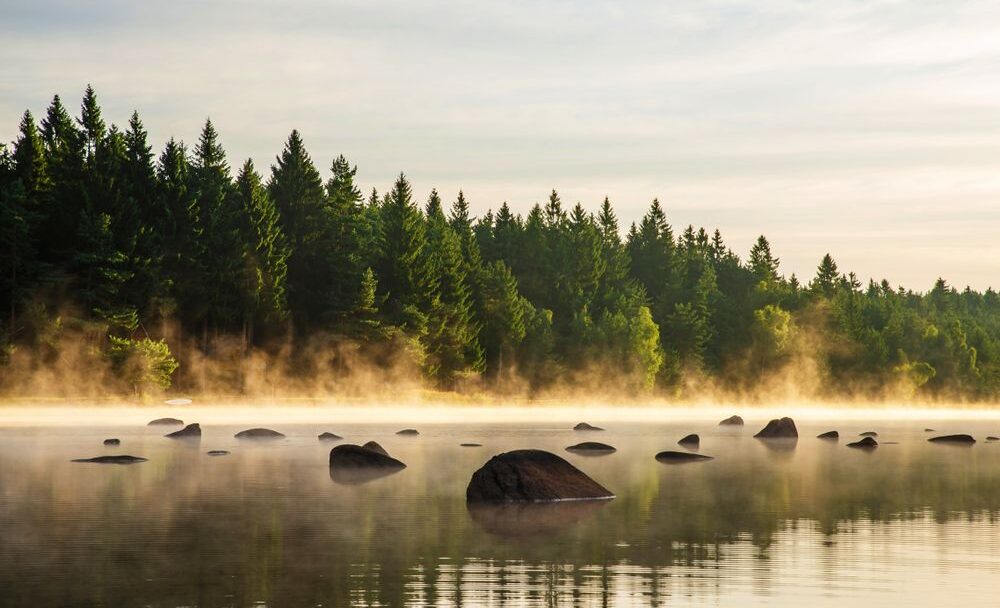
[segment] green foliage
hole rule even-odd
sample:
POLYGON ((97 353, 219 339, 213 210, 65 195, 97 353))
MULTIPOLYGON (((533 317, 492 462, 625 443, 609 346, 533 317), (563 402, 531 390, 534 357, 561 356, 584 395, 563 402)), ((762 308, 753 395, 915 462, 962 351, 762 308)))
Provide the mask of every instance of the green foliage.
POLYGON ((124 339, 111 336, 108 357, 117 370, 120 378, 130 386, 135 393, 142 393, 154 390, 165 390, 171 386, 171 377, 179 364, 164 341, 145 338, 141 340, 124 339))

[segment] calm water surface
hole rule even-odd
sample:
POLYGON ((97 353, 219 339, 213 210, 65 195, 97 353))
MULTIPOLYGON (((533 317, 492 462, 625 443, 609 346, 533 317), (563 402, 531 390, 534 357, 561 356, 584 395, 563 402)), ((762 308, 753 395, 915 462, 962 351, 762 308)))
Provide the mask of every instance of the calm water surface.
POLYGON ((972 448, 927 444, 924 422, 800 423, 800 441, 791 449, 774 449, 750 437, 765 421, 751 418, 743 429, 721 428, 710 422, 631 423, 591 420, 610 429, 603 433, 574 433, 569 423, 420 425, 419 437, 395 436, 401 425, 268 425, 287 434, 287 439, 267 443, 238 441, 232 435, 247 426, 203 425, 204 437, 195 443, 164 440, 162 427, 0 427, 0 606, 218 607, 235 606, 844 606, 858 602, 909 606, 996 605, 1000 584, 1000 446, 984 442, 985 435, 1000 434, 1000 422, 933 422, 940 431, 973 433, 980 441, 972 448), (618 495, 614 501, 470 510, 463 494, 471 473, 495 453, 528 446, 558 452, 618 495), (373 439, 409 465, 403 472, 361 484, 345 485, 331 478, 326 462, 331 445, 318 442, 316 434, 329 430, 356 444, 373 439), (658 464, 652 457, 691 431, 702 434, 701 452, 717 457, 714 461, 681 465, 658 464), (149 458, 147 463, 125 466, 70 463, 71 458, 128 453, 149 458), (618 446, 618 453, 599 457, 574 456, 562 448, 588 439, 618 446), (878 430, 883 445, 871 454, 844 447, 865 430, 878 430), (831 428, 842 432, 838 444, 812 438, 831 428), (105 437, 120 437, 121 447, 102 447, 105 437), (230 456, 207 457, 208 449, 231 450, 230 456), (458 443, 472 441, 485 447, 461 448, 458 443))

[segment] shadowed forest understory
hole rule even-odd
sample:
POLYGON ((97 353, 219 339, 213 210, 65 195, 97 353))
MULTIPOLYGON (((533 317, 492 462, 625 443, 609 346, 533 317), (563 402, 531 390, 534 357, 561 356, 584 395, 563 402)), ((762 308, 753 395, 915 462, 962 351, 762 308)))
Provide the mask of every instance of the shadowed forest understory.
POLYGON ((421 387, 460 392, 534 396, 588 394, 619 396, 852 399, 995 400, 1000 392, 1000 300, 996 291, 957 290, 941 279, 925 294, 874 280, 865 285, 824 255, 813 278, 785 277, 764 235, 744 258, 727 247, 720 232, 692 226, 674 229, 657 199, 639 223, 621 227, 608 198, 595 209, 564 203, 556 191, 521 217, 505 204, 474 218, 464 194, 415 196, 403 174, 386 191, 361 191, 354 166, 340 155, 323 176, 294 130, 270 168, 262 172, 249 161, 230 168, 219 135, 208 120, 193 148, 171 139, 157 157, 137 112, 123 129, 105 122, 94 91, 88 86, 77 118, 55 96, 40 121, 26 110, 15 142, 0 149, 0 391, 12 396, 153 395, 166 391, 236 395, 368 395, 421 387))

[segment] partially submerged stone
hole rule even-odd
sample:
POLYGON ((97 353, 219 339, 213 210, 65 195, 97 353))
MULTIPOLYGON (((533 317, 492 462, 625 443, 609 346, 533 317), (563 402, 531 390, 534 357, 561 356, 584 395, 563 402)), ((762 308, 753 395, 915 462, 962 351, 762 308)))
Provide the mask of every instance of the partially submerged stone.
POLYGON ((230 453, 229 451, 223 450, 211 450, 206 453, 211 456, 220 456, 229 455, 230 453))
POLYGON ((146 424, 148 426, 179 426, 184 424, 183 421, 175 418, 165 417, 167 418, 160 418, 152 420, 146 424))
POLYGON ((929 442, 944 443, 969 444, 973 444, 977 441, 973 437, 967 434, 954 434, 950 435, 940 436, 928 439, 929 442))
POLYGON ((284 438, 285 435, 272 429, 262 428, 251 428, 239 432, 234 435, 235 438, 240 439, 277 439, 284 438))
POLYGON ((879 444, 872 436, 866 436, 858 441, 852 442, 847 444, 847 447, 851 448, 862 449, 872 449, 877 448, 879 444))
POLYGON ((476 443, 462 443, 461 442, 460 447, 482 447, 482 444, 476 443))
POLYGON ((466 492, 467 502, 518 502, 599 499, 614 499, 614 494, 561 457, 547 451, 532 449, 522 449, 499 454, 492 458, 473 474, 466 492))
POLYGON ((403 429, 396 432, 397 435, 412 436, 419 435, 419 433, 416 429, 409 428, 403 429))
POLYGON ((860 437, 878 437, 878 433, 874 431, 868 431, 859 434, 860 437))
POLYGON ((987 436, 986 439, 986 441, 991 442, 996 441, 1000 441, 1000 437, 992 436, 987 436))
POLYGON ((329 466, 348 469, 355 468, 401 469, 407 467, 404 463, 387 455, 384 451, 377 451, 367 447, 350 444, 345 444, 334 447, 331 451, 329 457, 329 466))
POLYGON ((380 454, 387 456, 389 456, 388 452, 384 449, 381 445, 374 441, 369 441, 361 446, 365 449, 371 450, 380 454))
POLYGON ((341 440, 344 438, 331 432, 324 432, 318 435, 318 439, 321 441, 330 441, 341 440))
POLYGON ((117 438, 110 438, 103 440, 103 445, 108 446, 115 446, 120 445, 121 441, 117 438))
POLYGON ((689 434, 678 441, 678 444, 687 447, 693 448, 697 448, 700 444, 700 437, 696 434, 689 434))
POLYGON ((719 426, 744 426, 744 420, 738 415, 733 415, 719 422, 719 426))
POLYGON ((182 429, 165 435, 165 437, 177 439, 190 438, 201 438, 202 432, 199 423, 193 423, 186 426, 182 429))
POLYGON ((567 451, 588 454, 608 454, 616 451, 616 448, 610 445, 598 442, 582 442, 565 448, 567 451))
POLYGON ((839 440, 839 432, 835 430, 831 430, 833 431, 828 431, 820 434, 816 438, 827 440, 839 440))
POLYGON ((595 426, 589 424, 585 422, 581 422, 575 425, 573 430, 578 431, 604 431, 605 429, 595 426))
POLYGON ((674 464, 694 462, 705 461, 715 459, 710 456, 690 452, 668 451, 663 451, 656 454, 655 459, 661 463, 674 464))
POLYGON ((798 435, 796 426, 793 420, 787 416, 779 419, 773 419, 760 431, 754 435, 755 438, 766 439, 797 439, 798 435))
POLYGON ((90 458, 72 460, 72 462, 85 463, 112 464, 132 464, 145 462, 149 459, 128 455, 107 455, 90 458))

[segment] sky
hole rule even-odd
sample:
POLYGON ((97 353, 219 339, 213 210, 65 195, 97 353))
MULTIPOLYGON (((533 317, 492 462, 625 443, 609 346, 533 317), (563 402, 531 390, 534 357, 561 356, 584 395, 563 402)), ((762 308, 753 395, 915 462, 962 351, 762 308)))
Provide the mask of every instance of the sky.
POLYGON ((402 170, 422 200, 435 187, 448 202, 462 189, 478 215, 505 202, 522 214, 556 188, 567 207, 579 202, 592 211, 609 196, 625 229, 658 197, 678 233, 688 224, 721 230, 728 244, 744 258, 757 235, 766 234, 785 274, 810 280, 823 253, 831 253, 842 270, 924 291, 940 276, 959 288, 1000 286, 1000 3, 958 0, 914 2, 845 0, 725 2, 698 0, 601 2, 591 1, 176 0, 156 3, 131 0, 0 0, 0 141, 12 141, 25 108, 40 116, 55 92, 75 108, 88 82, 95 87, 107 120, 123 124, 137 108, 158 150, 170 136, 194 143, 206 118, 212 118, 234 167, 249 157, 263 170, 270 166, 292 128, 298 129, 323 174, 339 153, 358 165, 359 185, 384 191, 402 170))

